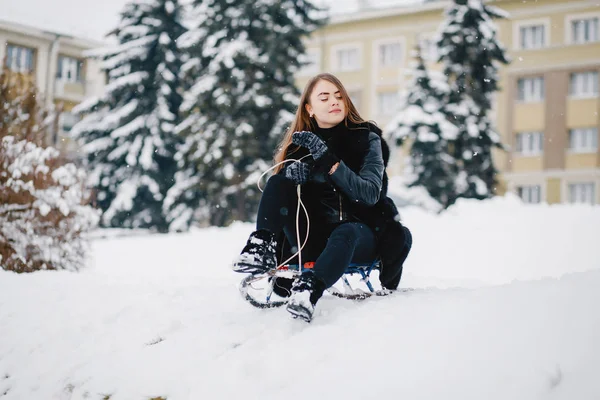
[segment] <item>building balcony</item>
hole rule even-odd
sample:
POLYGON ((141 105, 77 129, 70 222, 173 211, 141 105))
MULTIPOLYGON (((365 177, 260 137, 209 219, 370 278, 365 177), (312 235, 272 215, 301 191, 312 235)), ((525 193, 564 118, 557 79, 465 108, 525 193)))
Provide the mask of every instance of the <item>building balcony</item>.
POLYGON ((578 153, 567 151, 565 163, 565 167, 569 170, 584 169, 588 170, 600 167, 600 163, 599 161, 598 154, 593 152, 585 153, 578 153))
POLYGON ((543 131, 545 127, 545 103, 543 102, 532 102, 530 103, 514 102, 514 112, 513 131, 543 131))
POLYGON ((600 105, 598 97, 582 98, 569 97, 567 101, 566 120, 567 126, 572 128, 592 126, 598 126, 598 112, 600 105))
POLYGON ((61 79, 56 79, 55 82, 54 97, 66 100, 75 102, 79 102, 83 101, 86 96, 86 81, 72 82, 61 79))
MULTIPOLYGON (((8 78, 12 85, 21 85, 26 86, 30 85, 35 84, 35 71, 25 72, 11 71, 13 70, 8 69, 8 78)), ((4 67, 0 66, 1 71, 4 67)))
POLYGON ((543 161, 543 155, 541 154, 533 156, 529 156, 515 153, 512 158, 512 172, 535 172, 544 170, 543 161))

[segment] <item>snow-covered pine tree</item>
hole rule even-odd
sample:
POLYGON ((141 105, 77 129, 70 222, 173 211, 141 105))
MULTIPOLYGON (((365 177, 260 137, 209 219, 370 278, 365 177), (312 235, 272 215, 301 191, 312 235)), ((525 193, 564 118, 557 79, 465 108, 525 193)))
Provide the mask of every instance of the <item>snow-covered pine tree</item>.
POLYGON ((444 110, 454 121, 459 130, 458 138, 454 142, 454 155, 460 170, 456 184, 459 197, 482 199, 492 197, 495 188, 497 171, 492 159, 492 148, 504 148, 489 115, 492 105, 492 94, 498 90, 498 70, 500 62, 506 65, 509 61, 505 49, 497 38, 494 18, 505 18, 509 15, 499 8, 484 4, 481 0, 454 0, 445 13, 445 20, 440 29, 437 43, 439 58, 450 85, 450 92, 444 110))
POLYGON ((90 185, 95 188, 97 205, 103 210, 102 222, 104 226, 155 229, 160 232, 168 232, 168 224, 162 210, 166 194, 173 183, 177 165, 174 159, 179 136, 173 130, 179 122, 179 109, 181 102, 179 75, 181 60, 177 50, 176 41, 184 31, 181 21, 181 5, 175 0, 138 0, 126 4, 120 25, 112 32, 118 40, 118 45, 93 52, 94 56, 102 59, 102 68, 107 72, 109 81, 103 96, 82 103, 74 110, 87 115, 71 131, 82 145, 90 173, 90 185))
POLYGON ((457 171, 455 160, 450 154, 452 149, 451 144, 456 137, 458 130, 452 123, 448 121, 445 114, 441 112, 440 108, 448 94, 448 86, 442 74, 427 70, 419 46, 415 51, 415 61, 412 65, 412 80, 403 96, 399 112, 386 127, 386 135, 399 146, 407 141, 411 143, 408 173, 408 187, 423 186, 432 198, 439 202, 442 207, 446 208, 456 200, 456 188, 454 187, 457 171))
POLYGON ((52 113, 45 110, 35 85, 26 83, 19 75, 4 69, 0 74, 0 268, 17 272, 29 272, 42 269, 63 269, 76 270, 83 266, 88 244, 84 235, 97 224, 98 213, 86 204, 88 195, 84 185, 85 172, 71 164, 65 164, 56 149, 42 146, 52 123, 52 113))
POLYGON ((305 49, 302 39, 325 22, 313 4, 307 0, 194 0, 193 5, 197 25, 182 37, 179 44, 189 57, 182 69, 187 86, 182 108, 185 118, 178 128, 186 142, 181 151, 181 162, 188 168, 178 173, 178 180, 169 198, 173 227, 179 229, 189 225, 192 215, 213 225, 225 225, 235 220, 249 221, 253 216, 260 198, 256 183, 262 172, 269 168, 277 144, 293 116, 299 92, 294 83, 294 74, 300 65, 305 49))

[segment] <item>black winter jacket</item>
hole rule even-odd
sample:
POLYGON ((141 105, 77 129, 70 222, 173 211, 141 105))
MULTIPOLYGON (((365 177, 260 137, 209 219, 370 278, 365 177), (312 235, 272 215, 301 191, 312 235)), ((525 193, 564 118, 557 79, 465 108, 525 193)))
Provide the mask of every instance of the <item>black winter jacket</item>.
MULTIPOLYGON (((375 125, 368 123, 346 126, 343 122, 335 127, 328 129, 315 128, 315 133, 324 140, 328 147, 341 161, 336 171, 330 176, 326 171, 313 174, 310 181, 302 187, 303 201, 310 205, 310 209, 317 220, 328 223, 337 224, 350 221, 358 221, 363 222, 372 228, 377 236, 383 231, 386 221, 392 220, 399 214, 392 200, 386 197, 388 180, 385 170, 389 157, 389 149, 386 142, 381 136, 381 130, 375 125)), ((288 158, 298 159, 309 153, 301 147, 298 151, 288 154, 288 158)), ((311 158, 302 160, 310 162, 311 158)))
MULTIPOLYGON (((382 138, 376 133, 370 131, 374 128, 378 130, 374 125, 352 126, 347 128, 343 122, 335 127, 327 129, 316 128, 313 132, 324 140, 330 151, 340 158, 340 164, 336 171, 330 176, 327 171, 313 170, 310 181, 302 186, 303 199, 317 220, 330 224, 337 224, 345 222, 362 220, 357 216, 357 211, 374 206, 380 198, 383 185, 385 167, 382 152, 382 138)), ((302 148, 288 155, 288 158, 298 159, 309 153, 306 149, 302 148)), ((312 157, 303 159, 304 162, 313 163, 312 157)))
MULTIPOLYGON (((332 175, 322 172, 313 175, 308 183, 302 186, 302 198, 314 220, 334 224, 353 221, 363 222, 372 229, 378 240, 378 252, 382 265, 380 278, 385 287, 393 289, 397 287, 402 271, 402 263, 404 259, 405 230, 400 222, 398 211, 394 203, 387 195, 388 178, 385 169, 389 160, 389 147, 381 136, 382 132, 378 127, 370 123, 346 126, 343 122, 337 126, 329 129, 314 129, 315 133, 324 140, 330 150, 341 159, 340 165, 332 175)), ((287 158, 298 159, 308 154, 307 150, 301 148, 289 153, 287 158)), ((312 158, 308 157, 302 161, 307 161, 312 158)))

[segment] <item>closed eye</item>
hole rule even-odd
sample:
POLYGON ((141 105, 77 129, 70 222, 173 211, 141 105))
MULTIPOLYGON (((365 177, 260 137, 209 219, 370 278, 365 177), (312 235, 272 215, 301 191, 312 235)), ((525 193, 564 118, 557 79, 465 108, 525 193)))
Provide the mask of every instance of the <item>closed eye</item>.
MULTIPOLYGON (((326 97, 324 98, 319 99, 323 102, 327 101, 329 99, 326 97)), ((340 95, 338 96, 334 96, 337 98, 335 99, 342 100, 342 96, 340 95)))

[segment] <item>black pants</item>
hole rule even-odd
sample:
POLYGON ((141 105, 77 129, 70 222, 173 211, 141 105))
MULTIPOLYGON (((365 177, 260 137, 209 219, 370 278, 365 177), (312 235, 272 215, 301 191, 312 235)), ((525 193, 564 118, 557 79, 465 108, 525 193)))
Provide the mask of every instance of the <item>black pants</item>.
MULTIPOLYGON (((308 225, 309 229, 308 241, 302 251, 302 262, 315 261, 313 270, 316 276, 324 281, 327 287, 332 286, 343 274, 349 263, 370 263, 376 259, 376 239, 372 231, 367 225, 357 222, 347 222, 340 224, 325 224, 318 220, 311 211, 310 199, 306 200, 310 221, 307 221, 304 211, 300 210, 299 221, 300 243, 304 243, 308 225)), ((283 231, 288 241, 292 246, 293 253, 297 252, 296 213, 298 203, 296 186, 293 182, 281 175, 274 175, 268 180, 259 205, 257 224, 257 229, 266 229, 277 234, 283 231)))

